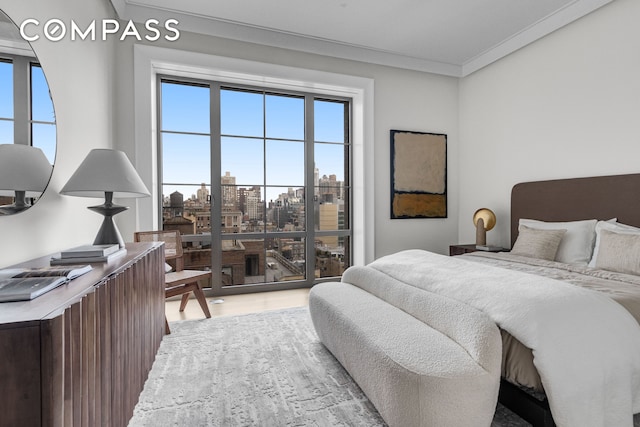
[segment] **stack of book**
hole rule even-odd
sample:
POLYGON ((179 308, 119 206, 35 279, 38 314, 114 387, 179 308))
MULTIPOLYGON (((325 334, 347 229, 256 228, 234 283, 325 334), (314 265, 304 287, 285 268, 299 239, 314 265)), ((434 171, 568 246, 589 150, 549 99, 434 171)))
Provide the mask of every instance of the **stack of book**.
POLYGON ((106 262, 126 254, 126 248, 120 248, 118 244, 105 244, 103 245, 84 245, 65 250, 61 252, 59 257, 52 257, 50 263, 52 265, 74 264, 87 263, 99 263, 106 262))

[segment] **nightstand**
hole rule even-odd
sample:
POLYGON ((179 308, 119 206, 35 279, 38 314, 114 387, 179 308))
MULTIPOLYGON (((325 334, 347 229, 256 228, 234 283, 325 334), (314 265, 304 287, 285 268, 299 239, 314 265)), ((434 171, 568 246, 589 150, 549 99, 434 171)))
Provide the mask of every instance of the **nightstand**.
MULTIPOLYGON (((452 256, 456 255, 460 255, 477 251, 481 251, 477 249, 475 244, 457 244, 455 245, 449 245, 449 255, 452 256)), ((494 252, 509 251, 505 248, 497 248, 496 250, 486 251, 483 250, 483 252, 494 252)))

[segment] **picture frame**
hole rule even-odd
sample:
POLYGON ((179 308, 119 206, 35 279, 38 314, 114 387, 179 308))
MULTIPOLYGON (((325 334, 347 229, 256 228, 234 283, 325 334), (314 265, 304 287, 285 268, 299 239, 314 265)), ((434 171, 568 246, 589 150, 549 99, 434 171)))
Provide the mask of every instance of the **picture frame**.
POLYGON ((447 218, 447 135, 439 133, 391 130, 390 134, 391 164, 390 174, 391 180, 391 198, 390 209, 391 219, 430 218, 447 218))

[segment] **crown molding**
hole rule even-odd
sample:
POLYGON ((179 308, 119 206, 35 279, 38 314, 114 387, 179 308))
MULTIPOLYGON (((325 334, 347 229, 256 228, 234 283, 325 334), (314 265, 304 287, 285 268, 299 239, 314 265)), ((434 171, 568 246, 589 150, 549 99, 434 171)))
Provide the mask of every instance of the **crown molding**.
POLYGON ((484 52, 469 60, 462 64, 462 69, 461 76, 466 76, 510 54, 531 43, 536 41, 569 24, 587 15, 614 0, 578 0, 574 2, 548 16, 484 52))
POLYGON ((120 19, 142 22, 151 17, 158 19, 178 19, 180 30, 256 44, 337 58, 456 77, 464 77, 504 57, 578 19, 609 3, 614 0, 577 0, 476 56, 461 64, 450 64, 357 45, 350 44, 238 23, 176 10, 149 7, 130 0, 110 0, 120 19))

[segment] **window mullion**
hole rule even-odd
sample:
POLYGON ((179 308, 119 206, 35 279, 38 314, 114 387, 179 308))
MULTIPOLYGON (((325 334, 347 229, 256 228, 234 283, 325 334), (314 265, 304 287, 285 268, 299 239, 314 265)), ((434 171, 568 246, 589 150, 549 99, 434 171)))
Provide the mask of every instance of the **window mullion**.
POLYGON ((221 84, 214 82, 209 84, 210 90, 210 129, 211 147, 210 151, 211 155, 210 166, 211 176, 210 180, 211 184, 210 222, 211 226, 211 250, 212 286, 217 294, 222 288, 222 245, 216 242, 220 242, 222 210, 221 159, 221 84))
POLYGON ((315 193, 314 180, 314 97, 310 95, 305 95, 305 125, 304 129, 305 137, 305 216, 305 255, 306 277, 308 285, 313 284, 315 273, 315 240, 314 233, 316 228, 314 210, 314 197, 315 193))
POLYGON ((262 95, 262 122, 263 126, 262 133, 262 143, 263 175, 262 187, 263 189, 263 214, 262 216, 264 225, 263 231, 265 242, 267 237, 267 208, 268 204, 267 197, 267 185, 268 185, 266 177, 267 175, 267 162, 266 158, 267 146, 266 147, 267 142, 266 138, 267 134, 267 125, 266 108, 267 110, 266 101, 266 94, 263 90, 262 95))
POLYGON ((31 136, 31 128, 30 121, 31 117, 30 110, 31 98, 30 75, 30 59, 23 57, 16 57, 13 62, 14 68, 13 76, 14 80, 14 143, 21 144, 32 145, 31 136), (28 93, 28 97, 23 95, 28 93))

